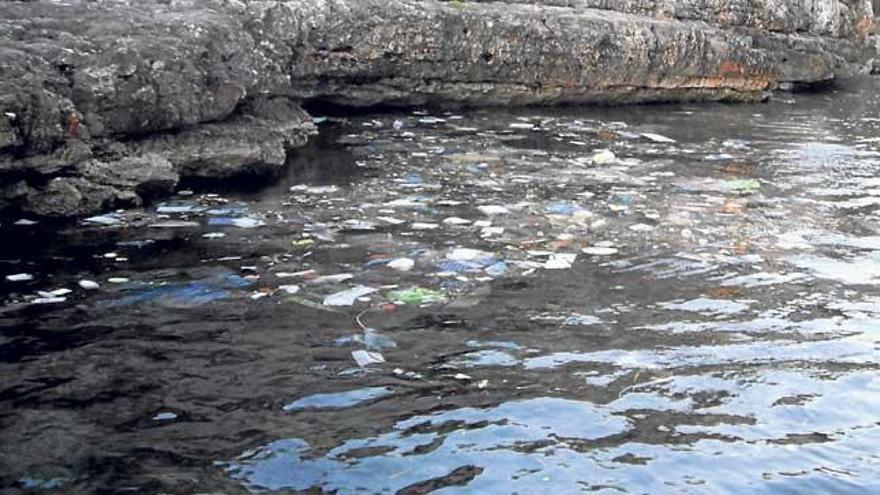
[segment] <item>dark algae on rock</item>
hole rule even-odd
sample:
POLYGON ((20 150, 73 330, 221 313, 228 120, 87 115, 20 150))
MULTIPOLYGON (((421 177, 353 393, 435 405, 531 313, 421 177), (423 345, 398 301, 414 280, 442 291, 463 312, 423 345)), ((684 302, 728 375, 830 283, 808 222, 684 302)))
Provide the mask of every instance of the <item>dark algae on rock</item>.
POLYGON ((509 0, 505 1, 373 0, 188 0, 169 2, 156 0, 94 2, 79 0, 67 2, 0 2, 0 208, 51 217, 79 216, 117 207, 131 206, 173 190, 180 178, 229 178, 244 174, 276 174, 316 129, 301 103, 329 103, 354 107, 444 105, 608 104, 665 101, 758 101, 779 86, 812 85, 871 69, 874 48, 870 0, 509 0))

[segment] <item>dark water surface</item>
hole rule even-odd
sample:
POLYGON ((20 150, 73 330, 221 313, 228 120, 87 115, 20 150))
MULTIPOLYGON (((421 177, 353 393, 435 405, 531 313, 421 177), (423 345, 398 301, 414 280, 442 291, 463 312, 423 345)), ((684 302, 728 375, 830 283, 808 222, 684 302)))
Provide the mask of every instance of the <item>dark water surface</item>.
POLYGON ((250 491, 365 493, 871 493, 880 491, 880 131, 880 80, 851 83, 829 94, 784 95, 764 105, 484 110, 455 113, 370 115, 324 124, 325 136, 301 153, 283 180, 259 191, 197 190, 149 208, 62 227, 3 223, 0 259, 0 492, 115 493, 243 493, 250 491))

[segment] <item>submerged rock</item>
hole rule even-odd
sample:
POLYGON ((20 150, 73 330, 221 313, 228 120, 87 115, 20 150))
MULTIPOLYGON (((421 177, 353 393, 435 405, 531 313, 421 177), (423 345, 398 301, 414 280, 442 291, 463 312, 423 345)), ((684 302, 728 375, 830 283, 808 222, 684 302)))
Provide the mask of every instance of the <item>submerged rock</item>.
POLYGON ((149 0, 135 3, 51 2, 3 2, 0 12, 0 210, 11 207, 52 216, 84 215, 118 204, 137 204, 149 195, 172 189, 179 177, 223 178, 281 170, 291 149, 303 145, 315 127, 300 105, 303 101, 351 105, 504 105, 576 103, 620 103, 693 100, 757 101, 781 84, 821 84, 840 76, 870 70, 877 43, 868 39, 873 20, 871 0, 527 0, 446 2, 437 0, 290 0, 283 1, 149 0))

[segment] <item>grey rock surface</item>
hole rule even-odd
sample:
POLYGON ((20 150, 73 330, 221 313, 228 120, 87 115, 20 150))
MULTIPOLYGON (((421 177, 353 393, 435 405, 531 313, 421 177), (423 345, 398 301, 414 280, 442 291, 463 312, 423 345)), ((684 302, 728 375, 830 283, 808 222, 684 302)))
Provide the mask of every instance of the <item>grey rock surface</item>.
POLYGON ((158 0, 118 1, 0 2, 0 209, 15 208, 44 215, 62 216, 87 214, 115 204, 138 203, 185 177, 230 178, 243 173, 272 173, 283 168, 290 151, 303 144, 315 128, 299 104, 306 101, 351 105, 513 105, 573 103, 622 103, 693 100, 757 101, 782 83, 815 84, 871 69, 877 43, 869 37, 873 27, 872 0, 514 0, 492 1, 386 0, 158 0), (155 168, 155 175, 133 174, 131 164, 155 168))

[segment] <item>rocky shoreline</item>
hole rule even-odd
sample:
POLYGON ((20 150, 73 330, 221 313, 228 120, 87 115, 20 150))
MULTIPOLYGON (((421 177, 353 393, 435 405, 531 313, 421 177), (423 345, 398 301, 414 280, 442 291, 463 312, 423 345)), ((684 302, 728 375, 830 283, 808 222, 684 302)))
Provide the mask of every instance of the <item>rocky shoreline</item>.
POLYGON ((303 103, 351 106, 442 106, 608 104, 678 101, 760 101, 776 88, 827 83, 837 78, 871 71, 877 49, 870 0, 549 0, 465 1, 409 0, 298 0, 276 1, 200 0, 0 2, 0 209, 47 217, 73 217, 131 205, 172 192, 182 177, 228 179, 244 174, 271 174, 283 170, 290 154, 317 131, 303 103))

